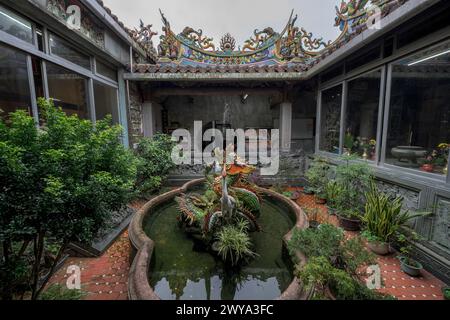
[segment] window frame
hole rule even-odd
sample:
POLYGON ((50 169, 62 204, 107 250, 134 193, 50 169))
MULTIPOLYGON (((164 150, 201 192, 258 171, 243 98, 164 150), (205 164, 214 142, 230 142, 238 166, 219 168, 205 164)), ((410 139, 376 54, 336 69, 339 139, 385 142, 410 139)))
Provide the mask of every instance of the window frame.
MULTIPOLYGON (((385 94, 384 94, 386 79, 386 67, 387 66, 383 65, 356 75, 345 80, 344 83, 346 83, 345 102, 345 112, 347 111, 348 89, 348 83, 358 79, 368 74, 375 73, 373 72, 381 71, 380 80, 380 87, 378 108, 377 123, 376 135, 376 139, 375 160, 366 160, 371 164, 375 165, 379 165, 380 161, 380 153, 383 140, 382 141, 383 126, 383 110, 385 94)), ((342 122, 344 127, 340 130, 343 138, 345 134, 346 122, 346 115, 344 113, 342 122)))
MULTIPOLYGON (((5 45, 22 52, 27 56, 27 67, 29 85, 30 89, 32 115, 35 120, 37 126, 39 126, 39 111, 37 107, 36 91, 31 62, 32 55, 40 60, 42 73, 42 78, 45 98, 48 99, 49 95, 48 81, 46 64, 51 63, 78 74, 86 79, 87 103, 89 119, 95 123, 95 107, 93 81, 97 81, 105 85, 112 87, 118 91, 119 87, 119 82, 101 75, 98 75, 95 71, 95 56, 91 54, 86 55, 90 58, 91 64, 91 70, 87 69, 56 55, 52 54, 50 48, 50 33, 61 38, 70 44, 70 42, 63 36, 44 25, 40 25, 43 35, 43 51, 40 52, 37 41, 36 28, 37 24, 31 19, 15 11, 8 6, 4 5, 6 9, 11 11, 29 21, 32 25, 33 39, 32 43, 23 40, 0 29, 0 44, 5 45)), ((123 119, 119 116, 121 125, 123 119)))
POLYGON ((338 82, 331 85, 326 86, 320 89, 318 94, 316 116, 317 120, 316 127, 316 152, 322 154, 322 155, 333 156, 333 157, 342 155, 343 145, 342 123, 343 112, 343 108, 345 88, 345 81, 341 81, 343 82, 338 82), (320 143, 322 139, 321 133, 322 115, 322 100, 323 92, 334 88, 340 86, 342 86, 341 96, 340 119, 339 147, 339 153, 337 154, 328 151, 320 150, 320 143))
MULTIPOLYGON (((388 63, 387 66, 388 70, 387 85, 385 96, 384 114, 383 127, 383 145, 381 157, 380 166, 397 170, 401 171, 401 172, 413 174, 417 176, 426 177, 433 180, 443 182, 450 185, 450 173, 447 172, 447 176, 430 173, 415 169, 407 168, 396 166, 392 164, 386 163, 386 148, 388 135, 391 106, 392 82, 392 76, 393 66, 400 61, 426 50, 431 50, 440 46, 446 43, 450 43, 450 39, 446 40, 443 40, 435 44, 423 47, 415 51, 398 58, 388 63)), ((450 167, 450 154, 449 159, 447 163, 447 171, 449 171, 450 167)))
MULTIPOLYGON (((340 111, 344 113, 347 107, 348 82, 356 79, 368 73, 381 69, 382 73, 380 89, 380 100, 377 131, 376 161, 368 161, 369 165, 377 169, 393 171, 403 174, 410 177, 420 177, 430 181, 442 183, 446 185, 450 185, 450 154, 447 165, 447 176, 424 172, 419 170, 401 167, 386 163, 386 143, 387 139, 392 83, 392 69, 394 64, 408 57, 426 50, 432 49, 450 41, 450 37, 444 32, 439 32, 437 36, 431 35, 428 39, 419 41, 401 49, 396 49, 392 55, 379 61, 369 63, 348 73, 344 69, 344 75, 335 78, 324 83, 319 83, 318 91, 317 104, 316 139, 316 154, 336 159, 342 155, 342 147, 343 140, 340 141, 340 151, 339 155, 320 150, 321 127, 322 92, 339 85, 343 84, 343 104, 340 111)), ((341 136, 344 137, 345 123, 345 114, 342 114, 341 121, 341 136)), ((361 158, 356 161, 364 161, 361 158)))

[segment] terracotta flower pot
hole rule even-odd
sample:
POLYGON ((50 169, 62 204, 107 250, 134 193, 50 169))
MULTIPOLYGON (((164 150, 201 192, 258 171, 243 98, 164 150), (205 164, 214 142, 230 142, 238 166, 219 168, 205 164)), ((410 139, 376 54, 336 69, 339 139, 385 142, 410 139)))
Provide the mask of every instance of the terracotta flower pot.
POLYGON ((321 205, 322 205, 326 204, 327 200, 326 199, 315 196, 315 203, 321 205))
POLYGON ((360 219, 353 219, 345 217, 341 215, 338 215, 339 224, 344 230, 349 231, 360 231, 361 229, 361 223, 362 223, 360 219))
POLYGON ((387 255, 390 251, 390 247, 389 243, 384 242, 374 241, 370 242, 370 240, 367 245, 368 248, 373 252, 378 255, 387 255))
POLYGON ((435 167, 431 164, 424 164, 421 166, 421 170, 427 172, 433 172, 434 168, 435 167))

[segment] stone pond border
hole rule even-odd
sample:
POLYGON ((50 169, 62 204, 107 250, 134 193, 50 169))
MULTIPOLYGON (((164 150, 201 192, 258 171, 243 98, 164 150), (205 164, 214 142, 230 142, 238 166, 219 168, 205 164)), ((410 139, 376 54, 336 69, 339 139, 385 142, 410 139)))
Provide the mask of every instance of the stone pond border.
MULTIPOLYGON (((185 193, 191 188, 204 182, 204 178, 189 181, 181 187, 168 192, 154 198, 145 204, 134 216, 129 226, 129 237, 132 247, 133 255, 128 280, 128 296, 130 300, 161 300, 151 286, 148 279, 148 273, 155 244, 153 240, 146 235, 143 229, 143 225, 144 219, 151 209, 171 199, 180 194, 185 193)), ((309 226, 307 216, 300 207, 296 203, 284 196, 273 191, 263 188, 258 188, 262 193, 283 203, 289 207, 295 213, 297 221, 295 227, 283 237, 285 245, 291 239, 294 228, 305 229, 309 226)), ((294 279, 287 289, 276 300, 306 300, 312 295, 312 290, 304 290, 298 278, 294 279)), ((306 257, 300 252, 296 253, 297 264, 302 265, 306 264, 306 257)))

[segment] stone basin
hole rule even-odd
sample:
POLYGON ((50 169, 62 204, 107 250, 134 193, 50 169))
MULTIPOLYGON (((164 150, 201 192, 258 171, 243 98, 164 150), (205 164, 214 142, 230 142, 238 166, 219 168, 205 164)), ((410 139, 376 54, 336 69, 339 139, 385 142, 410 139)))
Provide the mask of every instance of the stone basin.
POLYGON ((399 146, 391 149, 391 154, 398 160, 399 164, 400 165, 404 165, 409 166, 418 167, 418 165, 417 160, 426 156, 427 152, 427 150, 422 147, 416 146, 399 146))
MULTIPOLYGON (((211 294, 213 299, 220 299, 220 292, 217 294, 217 286, 223 286, 223 279, 218 280, 217 274, 211 277, 213 285, 210 285, 210 278, 201 274, 196 283, 191 277, 183 278, 187 270, 182 262, 184 254, 193 255, 187 247, 187 243, 180 244, 180 249, 172 249, 174 253, 180 256, 180 268, 159 268, 155 265, 168 264, 171 260, 167 260, 167 252, 162 251, 169 247, 164 247, 166 239, 160 240, 165 232, 149 232, 149 220, 161 219, 156 215, 166 215, 157 226, 156 230, 173 219, 167 216, 171 212, 158 209, 170 207, 173 200, 176 196, 190 191, 203 185, 205 179, 198 179, 189 182, 180 188, 171 191, 153 199, 142 207, 133 218, 129 228, 129 236, 134 252, 133 261, 130 269, 128 285, 129 300, 159 300, 172 298, 167 288, 173 289, 174 283, 180 281, 185 293, 180 299, 189 299, 190 295, 186 295, 186 291, 191 290, 192 299, 205 299, 204 291, 205 283, 216 291, 216 294, 208 292, 208 298, 211 294), (199 290, 199 294, 192 294, 192 290, 199 290), (152 278, 152 273, 156 273, 159 275, 152 278), (156 238, 150 239, 149 233, 156 238), (161 276, 162 271, 168 273, 161 276), (166 260, 160 257, 166 255, 166 260), (162 291, 161 286, 166 286, 162 291), (159 286, 154 288, 152 284, 159 286)), ((308 221, 304 212, 296 203, 284 196, 267 189, 260 188, 263 197, 268 198, 284 207, 293 218, 292 228, 284 236, 280 235, 279 240, 285 250, 288 243, 295 228, 304 229, 308 228, 308 221)), ((305 300, 311 296, 312 291, 304 288, 299 280, 292 275, 290 284, 286 283, 282 292, 271 298, 281 300, 305 300)), ((270 285, 259 277, 262 273, 257 273, 254 279, 246 282, 247 290, 256 290, 251 286, 270 285)), ((210 268, 210 258, 201 256, 192 263, 200 270, 210 268)), ((300 252, 296 252, 295 257, 296 263, 302 265, 306 264, 306 257, 300 252)), ((177 232, 175 227, 177 223, 173 221, 173 232, 177 232)), ((265 231, 271 233, 269 225, 265 231)), ((166 236, 169 241, 173 236, 166 236)), ((239 294, 236 294, 235 299, 239 299, 239 294)), ((261 256, 265 252, 258 252, 261 256)), ((271 281, 277 276, 273 275, 271 281)), ((246 300, 248 296, 241 298, 246 300)), ((219 289, 222 293, 223 300, 223 290, 219 289)), ((207 275, 211 271, 207 270, 207 275)))

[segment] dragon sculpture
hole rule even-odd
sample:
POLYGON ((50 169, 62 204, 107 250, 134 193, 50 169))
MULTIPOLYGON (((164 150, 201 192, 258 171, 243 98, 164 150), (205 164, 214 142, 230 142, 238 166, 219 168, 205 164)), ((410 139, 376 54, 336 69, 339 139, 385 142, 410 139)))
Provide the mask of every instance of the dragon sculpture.
POLYGON ((258 187, 249 181, 249 175, 254 172, 255 168, 239 161, 235 161, 235 163, 229 165, 225 164, 222 167, 216 163, 214 165, 207 168, 206 173, 207 189, 203 194, 196 193, 190 194, 183 194, 176 198, 180 213, 178 219, 180 227, 194 238, 201 241, 213 250, 216 239, 215 234, 224 226, 233 224, 239 221, 245 221, 248 226, 248 232, 256 232, 261 230, 257 220, 260 216, 261 204, 261 197, 258 191, 258 187))

